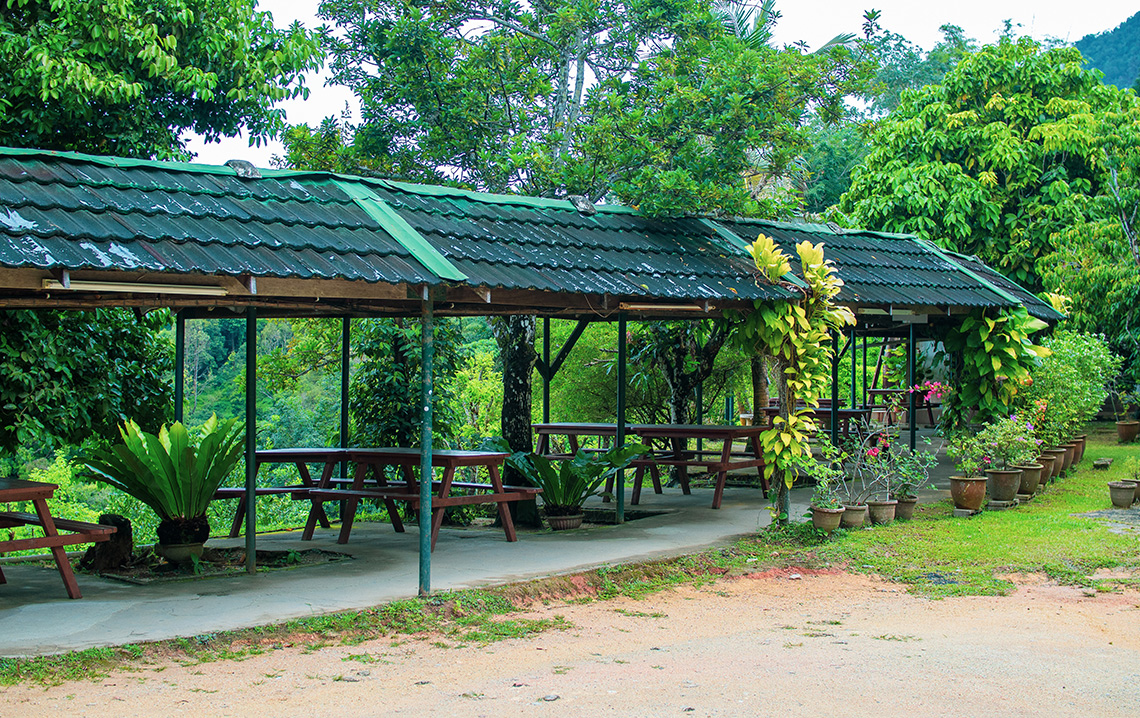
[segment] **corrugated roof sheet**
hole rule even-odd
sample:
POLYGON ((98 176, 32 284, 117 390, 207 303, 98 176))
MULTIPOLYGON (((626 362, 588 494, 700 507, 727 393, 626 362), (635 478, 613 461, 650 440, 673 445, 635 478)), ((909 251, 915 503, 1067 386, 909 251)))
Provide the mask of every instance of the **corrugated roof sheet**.
POLYGON ((869 305, 973 307, 1025 304, 1037 317, 1058 318, 1046 304, 976 261, 945 253, 912 237, 756 220, 651 219, 628 208, 603 206, 587 216, 563 200, 476 193, 450 188, 319 173, 264 170, 261 179, 239 178, 233 168, 0 148, 0 266, 87 269, 360 280, 396 284, 442 284, 441 275, 459 278, 457 283, 492 288, 669 300, 777 299, 791 296, 787 290, 757 281, 753 261, 742 246, 761 232, 771 235, 795 258, 794 245, 804 239, 824 243, 846 284, 840 300, 869 305))
POLYGON ((838 276, 846 283, 839 296, 841 302, 870 305, 957 307, 1009 307, 1024 304, 1033 316, 1054 321, 1063 317, 1034 295, 976 260, 940 250, 927 242, 905 235, 834 229, 819 224, 796 224, 747 219, 716 220, 750 243, 760 232, 770 236, 792 257, 794 270, 798 271, 798 257, 794 246, 804 240, 824 244, 826 257, 834 262, 838 276))

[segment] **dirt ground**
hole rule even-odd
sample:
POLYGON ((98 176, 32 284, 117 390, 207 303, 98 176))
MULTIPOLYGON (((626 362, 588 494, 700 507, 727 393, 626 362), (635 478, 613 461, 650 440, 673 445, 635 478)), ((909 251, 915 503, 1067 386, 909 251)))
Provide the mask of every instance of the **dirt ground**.
POLYGON ((1090 595, 1080 588, 1056 586, 1035 577, 1017 577, 1020 588, 1013 596, 931 600, 907 594, 903 588, 861 575, 779 570, 659 593, 644 599, 540 606, 533 617, 563 615, 574 627, 484 646, 440 647, 437 639, 385 640, 308 652, 287 647, 241 661, 224 661, 192 666, 162 665, 116 674, 99 682, 74 682, 46 689, 32 686, 0 688, 0 716, 249 716, 775 716, 1133 716, 1140 715, 1140 592, 1090 595))

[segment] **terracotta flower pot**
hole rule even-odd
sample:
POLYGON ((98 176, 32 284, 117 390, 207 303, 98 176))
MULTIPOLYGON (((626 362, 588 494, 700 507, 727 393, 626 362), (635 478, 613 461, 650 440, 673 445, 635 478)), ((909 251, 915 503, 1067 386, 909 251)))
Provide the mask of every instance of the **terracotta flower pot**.
POLYGON ((1062 470, 1066 475, 1073 463, 1075 457, 1076 445, 1068 442, 1057 447, 1065 450, 1062 470))
POLYGON ((983 477, 950 477, 951 495, 956 508, 965 510, 974 511, 980 510, 985 498, 987 478, 983 477))
POLYGON ((1087 441, 1087 434, 1083 434, 1076 437, 1075 442, 1077 445, 1077 452, 1073 463, 1079 464, 1083 459, 1087 441))
POLYGON ((200 542, 196 543, 172 544, 155 543, 154 547, 154 552, 172 564, 179 565, 190 561, 191 557, 200 558, 204 552, 204 543, 200 542))
POLYGON ((844 508, 835 509, 812 506, 812 523, 815 528, 828 535, 839 527, 845 512, 844 508))
POLYGON ((1018 493, 1032 495, 1036 493, 1044 467, 1039 464, 1030 464, 1013 467, 1021 470, 1022 474, 1018 493))
POLYGON ((895 513, 898 502, 895 500, 869 500, 867 503, 869 516, 872 524, 887 524, 892 522, 895 518, 895 513))
POLYGON ((1044 491, 1044 490, 1052 474, 1054 462, 1054 458, 1051 454, 1043 453, 1035 459, 1033 463, 1043 466, 1039 479, 1038 491, 1044 491))
POLYGON ((1140 435, 1140 421, 1117 421, 1116 425, 1119 443, 1130 443, 1136 440, 1137 436, 1140 435))
POLYGON ((1052 482, 1059 478, 1063 468, 1063 464, 1065 453, 1065 449, 1054 447, 1044 451, 1043 453, 1052 456, 1054 460, 1050 481, 1052 482))
POLYGON ((987 469, 985 473, 987 478, 987 490, 992 501, 1009 502, 1015 499, 1021 480, 1021 469, 1009 469, 1003 470, 987 469))
POLYGON ((1136 486, 1133 482, 1123 481, 1108 482, 1111 501, 1115 508, 1126 509, 1131 506, 1135 497, 1136 486))
POLYGON ((914 497, 909 498, 901 498, 897 499, 897 505, 895 511, 895 519, 901 521, 912 520, 918 499, 914 497))
POLYGON ((572 515, 546 516, 547 521, 551 529, 555 531, 574 529, 578 528, 582 525, 584 517, 583 513, 572 515))
POLYGON ((844 504, 845 511, 842 516, 841 522, 841 526, 845 528, 857 528, 862 526, 866 518, 868 508, 866 504, 844 504))

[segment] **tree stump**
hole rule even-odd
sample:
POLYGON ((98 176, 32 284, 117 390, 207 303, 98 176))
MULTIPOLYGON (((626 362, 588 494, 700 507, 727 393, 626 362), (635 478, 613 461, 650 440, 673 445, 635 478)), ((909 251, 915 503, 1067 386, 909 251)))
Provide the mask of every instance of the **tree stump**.
POLYGON ((132 559, 133 549, 133 532, 130 520, 120 515, 114 514, 104 514, 99 517, 99 524, 113 526, 118 530, 110 536, 108 541, 97 543, 91 546, 80 561, 80 566, 85 569, 97 573, 110 569, 116 569, 128 565, 132 559))

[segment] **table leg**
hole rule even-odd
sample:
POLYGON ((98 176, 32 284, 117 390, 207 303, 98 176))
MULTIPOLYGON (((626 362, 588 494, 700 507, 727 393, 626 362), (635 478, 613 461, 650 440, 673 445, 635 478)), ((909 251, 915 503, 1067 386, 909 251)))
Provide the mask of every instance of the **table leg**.
MULTIPOLYGON (((420 506, 420 531, 424 529, 424 517, 430 513, 431 549, 434 551, 439 532, 446 509, 444 506, 430 507, 428 513, 425 513, 425 507, 420 506)), ((449 494, 456 467, 450 465, 445 467, 438 492, 439 498, 446 498, 449 494)), ((433 476, 420 477, 421 481, 432 481, 433 476)))
POLYGON ((235 538, 240 536, 240 532, 243 525, 246 511, 246 498, 244 494, 239 498, 238 504, 229 534, 229 538, 235 538))
MULTIPOLYGON (((75 599, 81 598, 81 593, 64 548, 58 545, 50 548, 51 553, 56 563, 60 575, 70 598, 75 599)), ((46 499, 41 498, 32 500, 34 507, 46 536, 53 537, 58 535, 53 519, 48 509, 46 499)))
MULTIPOLYGON (((503 527, 507 542, 514 542, 518 540, 516 531, 507 502, 499 501, 497 509, 499 517, 503 527)), ((487 466, 492 486, 495 492, 500 494, 505 493, 503 487, 498 466, 493 463, 487 466)))
MULTIPOLYGON (((341 530, 337 540, 337 544, 346 544, 349 538, 355 515, 359 502, 359 498, 351 497, 344 499, 341 519, 342 523, 341 530)), ((352 486, 354 490, 359 490, 363 488, 364 478, 368 465, 363 462, 358 462, 354 470, 354 474, 352 486)))
POLYGON ((2 567, 0 567, 0 584, 4 584, 6 583, 6 579, 3 572, 2 567))
POLYGON ((729 437, 724 440, 720 464, 717 467, 717 473, 712 508, 719 509, 722 501, 726 480, 728 467, 730 463, 733 443, 733 439, 729 437))
MULTIPOLYGON (((331 525, 323 508, 323 502, 314 500, 314 505, 311 511, 316 511, 318 520, 322 528, 330 528, 331 525)), ((331 476, 335 472, 336 462, 326 462, 321 478, 321 488, 328 488, 331 484, 331 476)), ((303 463, 297 463, 299 474, 303 486, 310 487, 314 487, 314 483, 311 478, 307 465, 303 463)))
POLYGON ((539 435, 537 451, 537 455, 544 455, 548 453, 549 447, 549 442, 550 436, 548 434, 543 433, 539 435))
POLYGON ((578 436, 574 434, 568 434, 568 440, 570 448, 570 455, 575 455, 579 452, 579 447, 578 436))
MULTIPOLYGON (((395 532, 400 533, 406 532, 396 502, 390 498, 384 498, 383 502, 395 532)), ((383 470, 383 466, 373 465, 372 468, 375 481, 380 486, 386 486, 387 482, 383 470)), ((405 475, 405 479, 409 481, 410 473, 409 467, 403 467, 405 475)))
POLYGON ((635 471, 634 480, 634 484, 630 500, 630 505, 637 505, 639 504, 645 465, 638 465, 635 471))

